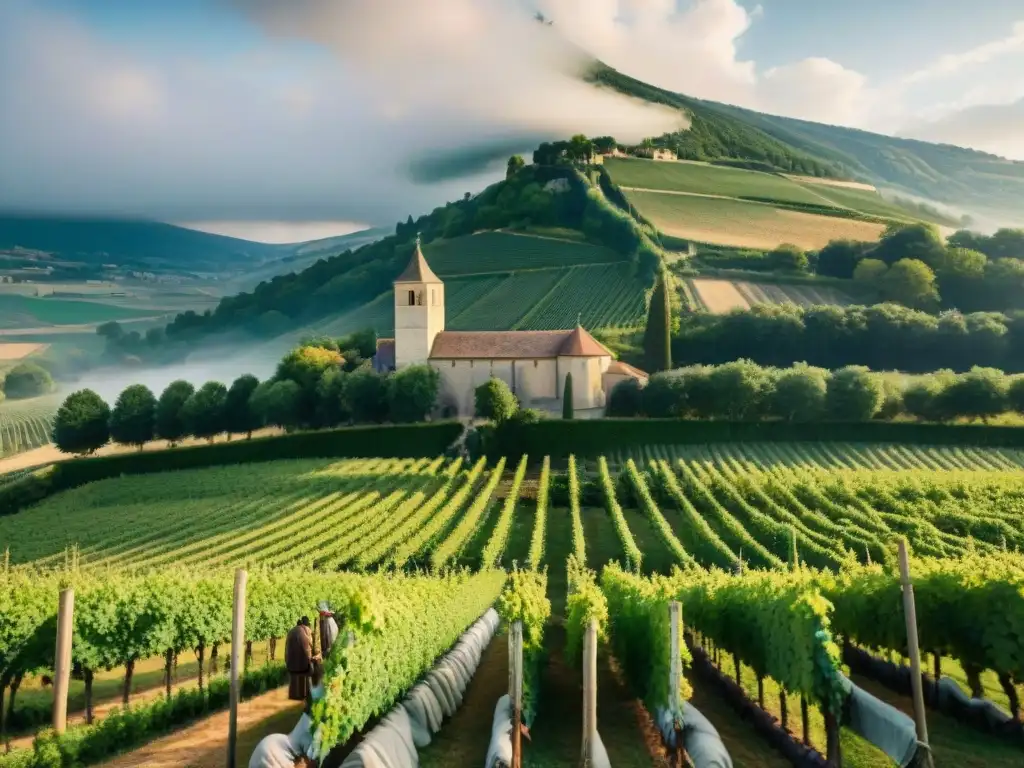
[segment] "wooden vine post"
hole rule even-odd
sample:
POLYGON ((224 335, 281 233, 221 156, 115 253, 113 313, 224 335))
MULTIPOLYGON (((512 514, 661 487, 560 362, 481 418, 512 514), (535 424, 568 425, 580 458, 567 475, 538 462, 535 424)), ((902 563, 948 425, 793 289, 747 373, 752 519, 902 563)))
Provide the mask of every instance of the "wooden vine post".
POLYGON ((523 655, 522 638, 523 628, 522 621, 516 621, 512 624, 509 636, 509 690, 512 712, 512 730, 511 734, 512 760, 511 768, 521 768, 522 695, 523 691, 523 655))
POLYGON ((55 676, 53 684, 54 696, 52 723, 54 730, 58 733, 62 733, 66 730, 67 716, 67 702, 70 683, 73 629, 74 599, 74 590, 69 588, 61 591, 59 597, 55 662, 55 676))
POLYGON ((669 704, 673 715, 674 741, 672 748, 672 764, 678 768, 687 764, 683 739, 682 704, 680 688, 682 684, 681 630, 682 626, 681 615, 681 605, 677 600, 669 603, 670 631, 670 653, 669 704))
POLYGON ((583 680, 583 733, 581 755, 581 766, 585 767, 593 765, 593 753, 597 735, 597 629, 595 620, 591 620, 586 628, 583 643, 583 658, 582 662, 583 680))
POLYGON ((910 655, 912 691, 917 737, 925 753, 925 765, 932 768, 934 764, 929 742, 923 690, 920 652, 917 625, 915 600, 910 573, 907 543, 905 537, 899 540, 899 562, 903 602, 907 629, 908 649, 910 655))
POLYGON ((236 571, 234 587, 230 672, 230 701, 227 768, 235 768, 237 747, 237 726, 238 708, 241 689, 240 682, 243 665, 242 659, 245 645, 245 625, 247 572, 244 568, 236 571))

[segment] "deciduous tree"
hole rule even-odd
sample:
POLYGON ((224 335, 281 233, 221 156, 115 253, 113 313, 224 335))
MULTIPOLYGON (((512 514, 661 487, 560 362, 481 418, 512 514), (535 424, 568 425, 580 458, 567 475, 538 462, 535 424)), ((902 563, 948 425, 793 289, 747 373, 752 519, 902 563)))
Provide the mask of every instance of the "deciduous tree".
POLYGON ((233 382, 226 395, 224 416, 225 420, 225 428, 228 433, 243 433, 247 435, 247 439, 251 438, 252 432, 260 426, 260 422, 251 405, 251 398, 259 383, 258 379, 250 374, 244 374, 233 382))
POLYGON ((218 382, 211 381, 206 383, 187 400, 182 409, 182 417, 189 434, 212 441, 215 436, 225 431, 225 409, 227 394, 227 390, 224 385, 218 382))
POLYGON ((267 381, 258 385, 251 398, 251 405, 254 413, 261 423, 291 431, 300 425, 300 408, 302 393, 298 384, 290 380, 267 381))
POLYGON ((440 381, 440 374, 431 366, 424 364, 405 367, 388 377, 387 384, 387 394, 390 417, 393 422, 400 423, 423 422, 436 404, 440 381))
POLYGON ((157 401, 151 390, 144 385, 136 384, 128 387, 121 393, 116 402, 110 418, 110 435, 114 441, 122 444, 137 446, 141 449, 145 443, 154 438, 157 401))
POLYGON ((880 287, 884 298, 915 308, 927 308, 936 304, 939 298, 934 271, 925 262, 915 259, 901 259, 892 265, 880 279, 880 287))
POLYGON ((189 434, 182 412, 185 404, 195 391, 194 385, 181 379, 169 384, 162 393, 157 404, 155 416, 155 431, 156 437, 166 440, 173 445, 189 434))
POLYGON ((525 167, 525 162, 521 155, 512 155, 509 159, 507 164, 506 179, 510 179, 516 175, 521 169, 525 167))
POLYGON ((345 387, 345 397, 354 422, 382 422, 387 418, 389 409, 387 388, 385 378, 374 372, 369 366, 365 366, 348 375, 348 379, 345 387))
POLYGON ((888 270, 886 263, 880 259, 870 258, 863 258, 857 265, 853 272, 853 278, 860 282, 870 284, 877 286, 881 278, 885 275, 888 270))
POLYGON ((109 441, 109 431, 110 409, 100 396, 92 390, 85 389, 73 393, 66 398, 55 417, 53 433, 53 441, 61 452, 85 455, 90 455, 109 441))

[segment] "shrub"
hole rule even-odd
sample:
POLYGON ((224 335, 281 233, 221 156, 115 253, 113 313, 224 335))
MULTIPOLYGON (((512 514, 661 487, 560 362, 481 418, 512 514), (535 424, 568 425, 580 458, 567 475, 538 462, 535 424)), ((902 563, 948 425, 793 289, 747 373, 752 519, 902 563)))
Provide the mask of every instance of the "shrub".
POLYGON ((606 415, 612 417, 635 417, 641 413, 643 405, 643 392, 638 380, 629 377, 615 385, 610 394, 606 408, 606 415))
POLYGON ((657 418, 682 416, 686 404, 686 395, 683 385, 683 379, 677 374, 670 372, 661 372, 651 376, 647 385, 643 390, 643 412, 648 416, 657 418))
POLYGON ((564 385, 562 398, 563 402, 563 419, 574 419, 574 400, 572 374, 570 372, 566 374, 564 385))
POLYGON ((1007 409, 1008 400, 1006 379, 1002 371, 990 368, 974 367, 970 372, 958 376, 946 387, 941 396, 942 410, 947 413, 986 420, 1003 412, 1007 409))
POLYGON ((10 399, 19 399, 35 397, 50 393, 54 388, 54 382, 49 372, 37 364, 30 362, 17 364, 7 375, 3 387, 5 396, 10 399))
POLYGON ((519 406, 517 399, 505 381, 497 378, 493 377, 475 389, 475 413, 476 417, 490 420, 499 423, 511 417, 517 410, 519 406))
POLYGON ((827 385, 825 406, 828 417, 838 421, 865 421, 873 418, 882 405, 884 393, 881 381, 863 366, 848 366, 833 373, 827 385))
POLYGON ((799 364, 790 369, 782 371, 775 382, 774 389, 770 397, 769 409, 772 414, 788 421, 816 421, 824 413, 828 376, 828 372, 823 369, 811 367, 805 364, 799 364))

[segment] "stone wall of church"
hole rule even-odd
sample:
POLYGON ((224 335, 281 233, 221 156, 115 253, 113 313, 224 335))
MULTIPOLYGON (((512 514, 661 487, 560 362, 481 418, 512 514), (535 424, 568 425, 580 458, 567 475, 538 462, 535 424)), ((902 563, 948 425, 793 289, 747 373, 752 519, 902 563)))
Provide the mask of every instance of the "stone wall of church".
POLYGON ((558 383, 558 397, 564 392, 566 374, 572 371, 574 409, 604 408, 606 400, 602 376, 611 363, 611 358, 607 356, 601 357, 559 357, 557 360, 559 372, 558 383))
POLYGON ((454 408, 459 415, 473 415, 475 408, 475 389, 492 377, 503 380, 517 396, 524 407, 530 407, 534 401, 559 397, 562 392, 556 386, 556 363, 555 359, 519 360, 461 359, 456 360, 431 358, 430 365, 438 371, 441 377, 439 403, 442 410, 447 407, 454 408))

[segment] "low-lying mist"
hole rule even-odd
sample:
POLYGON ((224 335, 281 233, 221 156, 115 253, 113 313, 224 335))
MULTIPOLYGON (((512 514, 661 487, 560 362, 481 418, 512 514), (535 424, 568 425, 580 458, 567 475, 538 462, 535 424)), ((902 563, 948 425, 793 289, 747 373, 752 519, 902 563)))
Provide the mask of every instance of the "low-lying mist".
POLYGON ((204 349, 202 357, 171 366, 122 366, 100 369, 86 374, 74 383, 64 384, 60 393, 65 395, 75 390, 90 389, 96 392, 112 407, 120 393, 129 385, 144 384, 158 397, 167 385, 176 380, 184 379, 198 388, 208 381, 217 381, 229 387, 236 378, 244 374, 252 374, 262 381, 272 376, 279 361, 286 349, 272 351, 258 348, 240 352, 235 348, 224 348, 204 349))

